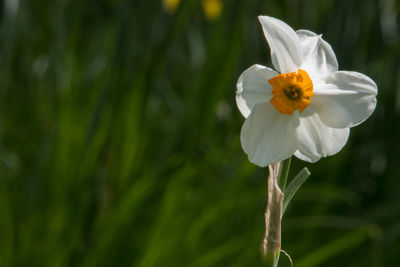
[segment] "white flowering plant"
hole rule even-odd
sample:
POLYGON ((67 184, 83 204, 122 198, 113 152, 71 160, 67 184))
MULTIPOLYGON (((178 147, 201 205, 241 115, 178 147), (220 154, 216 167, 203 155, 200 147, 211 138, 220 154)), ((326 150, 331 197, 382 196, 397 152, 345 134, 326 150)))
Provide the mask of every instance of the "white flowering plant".
POLYGON ((296 176, 286 188, 286 181, 292 155, 302 160, 313 163, 324 157, 336 154, 343 148, 349 137, 349 129, 365 121, 373 112, 376 106, 377 85, 372 79, 361 73, 349 71, 339 71, 337 59, 332 48, 321 36, 307 30, 294 31, 290 26, 278 19, 267 16, 259 16, 263 31, 270 48, 274 69, 259 65, 253 65, 241 74, 237 83, 236 100, 239 110, 246 119, 241 130, 240 140, 243 149, 251 162, 261 167, 269 166, 268 191, 268 200, 266 214, 266 232, 262 247, 263 262, 265 266, 277 266, 280 252, 280 224, 283 213, 295 193, 310 174, 306 168, 296 176))

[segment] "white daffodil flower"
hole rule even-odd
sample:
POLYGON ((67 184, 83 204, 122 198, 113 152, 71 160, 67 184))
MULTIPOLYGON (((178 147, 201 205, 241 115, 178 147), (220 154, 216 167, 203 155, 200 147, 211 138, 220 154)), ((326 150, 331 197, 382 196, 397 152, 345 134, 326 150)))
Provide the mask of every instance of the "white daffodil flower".
POLYGON ((331 47, 321 36, 307 30, 301 30, 295 31, 283 21, 267 16, 260 16, 259 20, 271 51, 272 62, 276 70, 260 65, 253 65, 241 74, 237 83, 236 101, 239 109, 246 119, 241 130, 241 143, 244 150, 248 155, 250 161, 261 167, 289 158, 293 154, 304 161, 315 162, 321 158, 332 155, 340 151, 347 142, 349 134, 349 128, 358 125, 368 118, 374 111, 376 104, 377 87, 374 81, 365 75, 357 72, 339 71, 336 57, 331 47))

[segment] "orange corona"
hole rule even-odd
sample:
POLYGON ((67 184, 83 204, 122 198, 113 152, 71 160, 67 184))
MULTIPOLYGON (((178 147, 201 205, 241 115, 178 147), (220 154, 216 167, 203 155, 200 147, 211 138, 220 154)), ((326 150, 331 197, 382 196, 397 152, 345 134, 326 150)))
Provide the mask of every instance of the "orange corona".
POLYGON ((314 95, 313 90, 313 84, 309 76, 306 71, 299 69, 297 73, 296 72, 284 74, 280 74, 268 80, 268 81, 273 88, 272 92, 273 96, 270 102, 279 112, 289 115, 293 113, 295 110, 299 109, 300 113, 310 104, 311 97, 314 95))

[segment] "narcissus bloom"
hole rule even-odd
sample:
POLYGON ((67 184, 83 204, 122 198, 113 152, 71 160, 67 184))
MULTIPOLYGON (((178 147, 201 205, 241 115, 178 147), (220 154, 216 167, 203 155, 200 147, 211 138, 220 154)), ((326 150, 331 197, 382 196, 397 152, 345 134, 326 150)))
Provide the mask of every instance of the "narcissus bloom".
POLYGON ((368 118, 374 111, 376 104, 377 87, 374 81, 365 75, 357 72, 339 71, 336 57, 331 47, 321 36, 307 30, 301 30, 295 31, 283 21, 267 16, 260 16, 259 20, 271 51, 272 62, 276 70, 260 65, 253 65, 241 74, 237 83, 236 101, 239 109, 246 119, 241 131, 241 143, 251 162, 263 167, 288 158, 292 155, 309 162, 316 162, 322 157, 333 155, 341 150, 348 140, 349 128, 358 125, 368 118))

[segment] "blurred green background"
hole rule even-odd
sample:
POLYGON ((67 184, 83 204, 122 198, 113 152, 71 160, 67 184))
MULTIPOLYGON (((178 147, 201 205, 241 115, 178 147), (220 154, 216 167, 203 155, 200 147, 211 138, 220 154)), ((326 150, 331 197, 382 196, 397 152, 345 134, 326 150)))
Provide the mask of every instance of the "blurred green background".
MULTIPOLYGON (((284 217, 281 247, 290 254, 296 267, 329 266, 400 266, 400 2, 396 0, 331 0, 321 1, 269 0, 221 1, 222 12, 211 15, 204 12, 205 3, 199 0, 183 0, 177 8, 163 7, 161 0, 82 0, 34 1, 2 0, 0 15, 0 266, 194 266, 259 266, 259 246, 264 234, 264 214, 266 199, 267 171, 251 164, 240 147, 239 135, 243 119, 235 104, 235 83, 241 72, 255 63, 271 66, 270 52, 257 19, 257 15, 270 15, 283 20, 296 29, 304 28, 322 34, 335 50, 341 69, 365 73, 377 82, 379 90, 377 109, 370 119, 352 130, 347 146, 337 155, 309 164, 296 159, 292 161, 291 177, 305 165, 313 173, 295 197, 284 217)), ((279 266, 291 266, 283 254, 279 266)))

